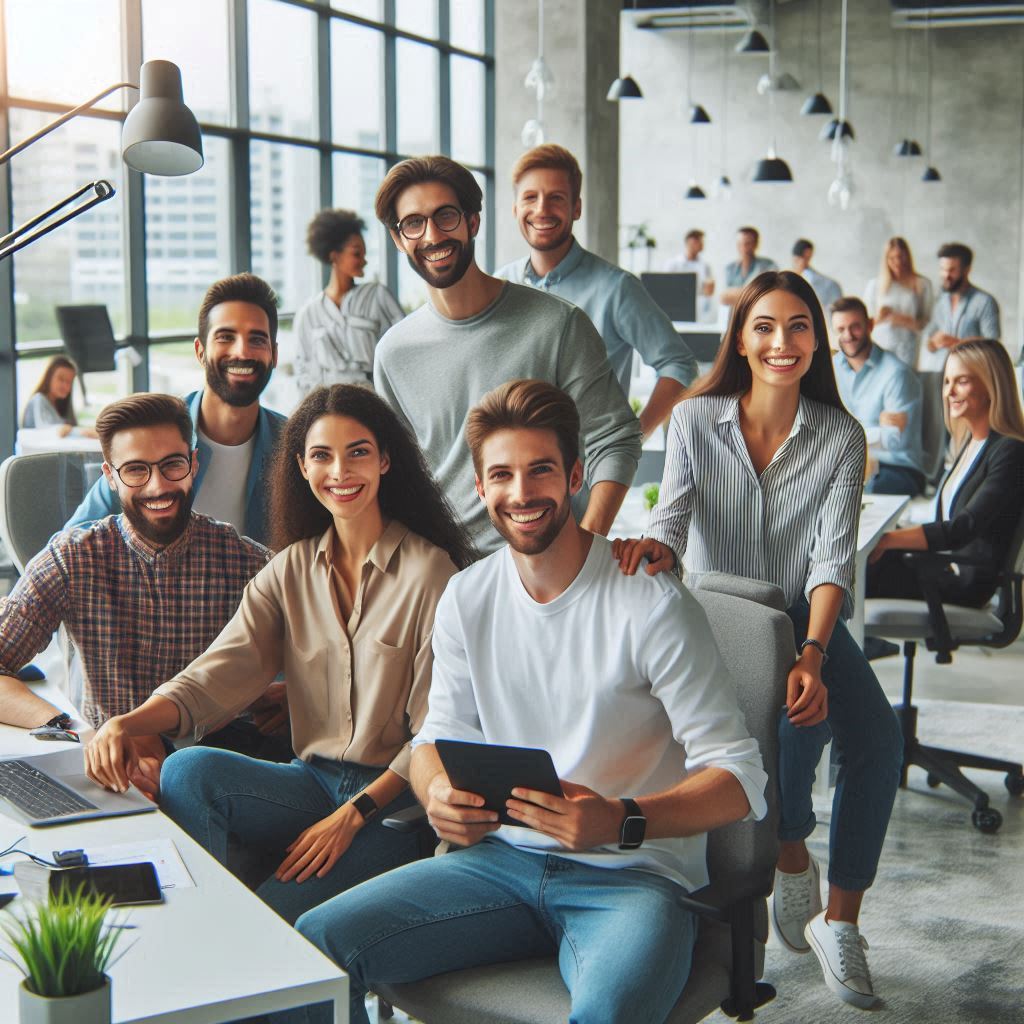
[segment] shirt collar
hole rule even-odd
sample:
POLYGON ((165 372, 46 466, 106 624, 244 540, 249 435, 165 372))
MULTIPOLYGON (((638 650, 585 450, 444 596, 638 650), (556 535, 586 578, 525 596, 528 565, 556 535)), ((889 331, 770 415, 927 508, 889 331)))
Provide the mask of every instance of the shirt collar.
MULTIPOLYGON (((797 410, 790 436, 796 435, 801 428, 814 429, 816 416, 814 404, 807 399, 801 394, 797 410)), ((730 396, 726 396, 722 411, 717 420, 717 424, 729 424, 734 423, 739 429, 739 406, 740 394, 735 394, 730 396)))
POLYGON ((197 515, 192 511, 183 533, 169 545, 159 547, 143 536, 134 528, 124 513, 117 515, 118 527, 126 544, 146 561, 151 564, 157 561, 172 561, 182 556, 190 547, 197 515))
POLYGON ((568 276, 578 268, 586 253, 573 236, 571 245, 563 259, 543 277, 537 275, 533 268, 529 257, 526 259, 523 276, 525 280, 535 283, 543 281, 549 284, 554 284, 568 276))
MULTIPOLYGON (((410 529, 398 520, 392 520, 386 527, 367 555, 367 561, 371 563, 381 572, 387 572, 394 555, 410 529)), ((336 534, 332 524, 320 538, 314 556, 314 561, 323 563, 326 567, 330 568, 336 540, 336 534)))

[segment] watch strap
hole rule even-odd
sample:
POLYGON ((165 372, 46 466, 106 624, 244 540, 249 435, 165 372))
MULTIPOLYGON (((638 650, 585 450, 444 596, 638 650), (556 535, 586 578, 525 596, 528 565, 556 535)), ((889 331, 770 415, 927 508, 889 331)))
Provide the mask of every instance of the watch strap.
POLYGON ((800 645, 799 651, 802 655, 804 649, 809 646, 815 648, 822 656, 822 665, 828 660, 829 656, 824 645, 818 640, 814 638, 807 638, 800 645))
POLYGON ((362 817, 364 821, 368 821, 379 812, 379 807, 372 797, 364 791, 351 800, 352 804, 362 817))
POLYGON ((625 810, 620 830, 619 849, 637 849, 642 845, 646 828, 646 818, 638 803, 633 798, 619 798, 625 810))
POLYGON ((73 724, 71 716, 67 713, 61 712, 56 715, 45 723, 45 727, 69 730, 73 724))

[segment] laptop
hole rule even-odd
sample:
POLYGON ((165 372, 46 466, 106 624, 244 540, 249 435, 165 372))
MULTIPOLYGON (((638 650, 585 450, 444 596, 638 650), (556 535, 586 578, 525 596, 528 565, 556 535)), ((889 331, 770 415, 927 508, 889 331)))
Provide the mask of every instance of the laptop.
POLYGON ((155 804, 133 787, 123 794, 109 792, 85 776, 82 749, 77 746, 73 749, 33 756, 0 758, 0 811, 31 826, 61 825, 76 821, 149 812, 157 809, 155 804))

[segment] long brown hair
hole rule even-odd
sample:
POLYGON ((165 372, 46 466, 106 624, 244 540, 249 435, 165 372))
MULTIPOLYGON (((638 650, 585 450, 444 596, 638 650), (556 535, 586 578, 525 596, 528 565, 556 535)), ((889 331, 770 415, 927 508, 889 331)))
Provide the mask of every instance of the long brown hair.
POLYGON ((423 538, 446 551, 459 569, 467 567, 477 556, 465 532, 428 469, 418 445, 390 407, 367 387, 338 384, 314 389, 290 416, 276 448, 271 476, 270 514, 271 518, 271 547, 278 551, 296 541, 322 535, 333 521, 331 514, 317 499, 300 471, 296 456, 304 455, 307 435, 313 424, 323 416, 338 415, 353 418, 372 434, 382 455, 387 453, 391 469, 381 477, 378 496, 381 513, 387 518, 396 519, 423 538))
POLYGON ((752 376, 748 361, 737 352, 743 329, 755 304, 765 295, 778 290, 789 292, 802 301, 809 309, 816 345, 809 368, 800 381, 800 394, 806 397, 845 410, 835 380, 827 329, 820 303, 810 284, 801 276, 790 271, 769 271, 761 274, 745 286, 733 310, 728 327, 711 370, 694 384, 684 398, 691 398, 700 395, 730 395, 746 393, 752 387, 752 376))
POLYGON ((73 389, 65 398, 59 399, 52 398, 49 393, 53 377, 58 369, 70 369, 77 378, 78 368, 74 361, 63 355, 55 355, 50 358, 45 367, 42 375, 32 394, 42 393, 53 406, 64 421, 71 426, 77 425, 77 420, 73 406, 73 389))
MULTIPOLYGON (((991 339, 978 339, 959 342, 949 350, 949 356, 956 355, 984 386, 989 398, 989 422, 991 430, 1024 442, 1024 414, 1012 364, 1008 352, 1000 341, 991 339)), ((944 395, 943 404, 945 422, 953 440, 954 447, 958 449, 965 439, 967 424, 960 421, 954 425, 949 417, 948 400, 944 395)))

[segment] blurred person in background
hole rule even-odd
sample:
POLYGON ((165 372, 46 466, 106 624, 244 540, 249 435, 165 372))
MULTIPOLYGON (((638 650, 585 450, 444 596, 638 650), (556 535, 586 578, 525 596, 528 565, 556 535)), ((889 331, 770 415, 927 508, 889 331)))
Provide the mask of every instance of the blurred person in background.
POLYGON ((23 412, 21 426, 28 429, 55 427, 58 438, 71 434, 94 438, 98 435, 92 427, 78 426, 73 406, 72 392, 78 370, 76 365, 68 356, 54 355, 47 363, 43 373, 23 412))
POLYGON ((874 323, 873 341, 882 348, 891 352, 912 368, 917 366, 921 332, 931 315, 933 304, 933 291, 931 283, 927 278, 915 272, 911 251, 905 239, 897 236, 889 239, 884 248, 879 275, 867 283, 864 296, 864 302, 874 323))

